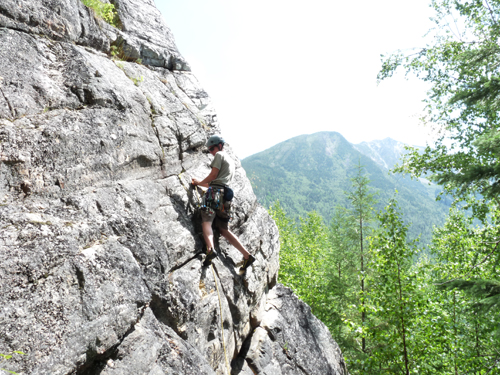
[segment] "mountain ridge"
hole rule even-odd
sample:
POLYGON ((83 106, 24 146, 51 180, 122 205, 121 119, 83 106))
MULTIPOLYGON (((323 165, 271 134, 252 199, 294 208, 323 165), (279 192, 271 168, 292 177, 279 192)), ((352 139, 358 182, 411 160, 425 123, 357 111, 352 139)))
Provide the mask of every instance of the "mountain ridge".
MULTIPOLYGON (((432 189, 418 181, 413 181, 400 175, 390 174, 385 166, 393 162, 396 151, 375 154, 367 151, 374 148, 364 147, 365 153, 359 151, 357 147, 346 140, 340 133, 325 131, 291 138, 266 150, 243 159, 242 164, 248 175, 258 199, 263 205, 268 206, 278 199, 287 212, 293 216, 302 216, 313 210, 317 211, 328 221, 332 216, 337 205, 346 207, 348 203, 344 192, 350 190, 350 179, 355 175, 355 168, 358 162, 364 167, 373 189, 379 196, 379 202, 375 208, 381 209, 388 200, 398 190, 397 198, 405 210, 405 220, 414 222, 410 230, 413 238, 423 232, 423 241, 429 243, 432 230, 432 223, 439 224, 444 220, 448 207, 434 200, 432 189), (428 214, 434 219, 429 223, 423 217, 428 214)), ((391 139, 388 144, 399 147, 401 143, 391 139)))

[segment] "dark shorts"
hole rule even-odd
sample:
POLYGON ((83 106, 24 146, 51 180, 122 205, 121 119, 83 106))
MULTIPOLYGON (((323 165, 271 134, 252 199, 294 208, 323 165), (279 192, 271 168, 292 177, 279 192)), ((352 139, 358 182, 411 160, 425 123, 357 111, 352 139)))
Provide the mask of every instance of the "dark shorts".
POLYGON ((224 210, 216 210, 212 214, 207 211, 203 210, 201 212, 202 222, 208 222, 212 223, 215 218, 215 225, 220 228, 228 230, 228 225, 230 220, 230 216, 228 213, 231 208, 231 202, 224 202, 224 210))

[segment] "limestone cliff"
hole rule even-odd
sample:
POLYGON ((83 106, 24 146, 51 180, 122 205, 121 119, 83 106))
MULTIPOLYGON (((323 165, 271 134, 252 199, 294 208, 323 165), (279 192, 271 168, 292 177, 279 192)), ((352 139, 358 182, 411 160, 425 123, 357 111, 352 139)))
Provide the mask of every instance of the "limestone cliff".
POLYGON ((204 267, 196 193, 189 187, 190 177, 203 177, 208 173, 210 160, 203 147, 208 136, 221 130, 207 93, 201 88, 174 44, 173 38, 152 0, 115 0, 121 26, 119 30, 103 22, 78 0, 1 0, 0 11, 0 353, 22 350, 25 354, 0 365, 21 374, 124 374, 295 374, 346 374, 343 357, 328 331, 290 291, 276 283, 279 245, 277 227, 257 202, 243 168, 228 147, 238 166, 235 181, 235 215, 231 227, 258 260, 243 277, 236 273, 242 256, 222 239, 218 244, 222 252, 212 267, 204 267), (111 46, 122 60, 112 60, 111 46))

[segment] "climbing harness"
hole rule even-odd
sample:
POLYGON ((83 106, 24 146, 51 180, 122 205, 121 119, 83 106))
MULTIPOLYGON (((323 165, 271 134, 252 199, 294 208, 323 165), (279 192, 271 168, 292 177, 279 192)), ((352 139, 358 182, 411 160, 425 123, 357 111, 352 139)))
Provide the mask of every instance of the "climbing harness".
POLYGON ((222 309, 222 305, 219 290, 215 272, 214 269, 213 264, 211 264, 211 267, 217 291, 219 301, 219 305, 221 321, 221 332, 223 347, 226 366, 227 366, 228 374, 231 374, 231 371, 227 357, 225 341, 224 332, 223 320, 222 309))
MULTIPOLYGON (((232 218, 232 212, 230 209, 230 204, 226 205, 225 202, 229 203, 233 198, 234 194, 232 189, 227 186, 223 187, 225 188, 220 187, 210 186, 204 195, 201 198, 196 186, 193 190, 198 202, 196 208, 200 209, 207 212, 209 214, 214 214, 216 210, 219 210, 226 213, 230 221, 232 218)), ((186 186, 182 178, 183 172, 182 172, 177 176, 180 182, 188 194, 190 189, 186 186)))
POLYGON ((223 194, 222 189, 217 188, 210 186, 204 196, 202 202, 201 209, 208 212, 208 213, 213 214, 217 210, 224 209, 223 199, 222 201, 223 194))
POLYGON ((205 194, 202 199, 201 210, 205 211, 211 215, 217 211, 226 212, 228 223, 232 218, 232 213, 230 201, 232 200, 234 194, 232 190, 228 187, 221 188, 223 187, 210 186, 205 194))

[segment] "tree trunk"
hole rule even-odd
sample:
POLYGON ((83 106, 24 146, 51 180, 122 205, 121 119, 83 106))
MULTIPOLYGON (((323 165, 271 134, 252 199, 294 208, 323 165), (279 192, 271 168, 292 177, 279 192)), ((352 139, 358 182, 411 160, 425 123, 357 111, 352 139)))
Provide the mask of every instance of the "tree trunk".
MULTIPOLYGON (((365 308, 365 295, 364 276, 365 278, 364 271, 364 260, 363 237, 363 231, 362 218, 360 215, 360 239, 361 261, 361 304, 362 308, 361 315, 362 325, 364 329, 366 317, 365 308)), ((366 353, 366 339, 363 331, 362 342, 362 351, 366 353)))
POLYGON ((404 359, 405 363, 406 375, 410 375, 409 368, 407 349, 406 340, 405 324, 404 319, 404 308, 405 304, 402 297, 402 290, 400 272, 400 267, 398 264, 398 276, 400 300, 400 307, 401 315, 400 320, 401 318, 402 331, 403 349, 404 359))
POLYGON ((454 331, 455 342, 454 355, 454 365, 455 375, 458 375, 457 360, 456 355, 457 345, 457 341, 456 341, 458 336, 457 331, 456 312, 456 292, 454 289, 453 294, 453 311, 454 331))

